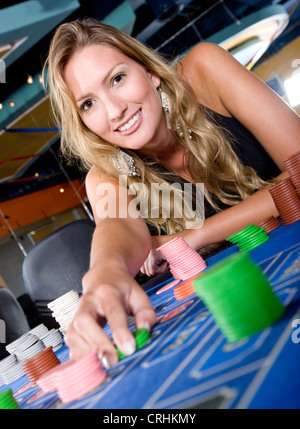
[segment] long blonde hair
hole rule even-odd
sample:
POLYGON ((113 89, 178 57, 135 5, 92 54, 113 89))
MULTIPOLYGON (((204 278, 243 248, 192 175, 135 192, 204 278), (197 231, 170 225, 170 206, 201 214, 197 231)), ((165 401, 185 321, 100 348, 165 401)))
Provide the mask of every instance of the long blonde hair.
MULTIPOLYGON (((189 85, 164 58, 140 42, 115 28, 92 19, 85 19, 63 24, 58 27, 51 43, 48 57, 45 63, 44 70, 48 80, 50 99, 57 124, 62 128, 61 137, 61 147, 63 154, 67 157, 79 159, 85 168, 89 169, 93 166, 118 181, 120 172, 112 161, 116 155, 126 170, 127 162, 116 147, 90 131, 82 122, 69 89, 64 80, 64 69, 74 52, 84 47, 99 44, 106 44, 118 50, 160 77, 162 90, 168 95, 170 103, 170 123, 177 140, 186 150, 188 170, 195 183, 203 182, 205 186, 205 197, 216 210, 220 209, 214 198, 228 205, 233 205, 246 198, 265 184, 250 167, 244 167, 238 159, 225 135, 200 109, 193 91, 189 85), (178 133, 178 124, 182 132, 178 133)), ((150 191, 151 183, 166 183, 165 175, 161 170, 152 168, 151 162, 146 162, 133 151, 126 150, 134 159, 139 176, 128 177, 128 185, 143 182, 150 191)), ((154 219, 149 218, 148 222, 171 233, 176 232, 185 228, 186 218, 176 218, 172 215, 168 218, 161 216, 154 219)))

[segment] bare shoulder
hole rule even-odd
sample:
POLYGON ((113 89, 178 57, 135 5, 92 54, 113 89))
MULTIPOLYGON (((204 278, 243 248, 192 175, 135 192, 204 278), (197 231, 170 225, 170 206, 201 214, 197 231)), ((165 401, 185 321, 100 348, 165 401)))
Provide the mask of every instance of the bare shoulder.
POLYGON ((101 173, 94 167, 92 167, 88 172, 85 179, 85 185, 87 194, 89 199, 93 201, 93 197, 96 193, 97 187, 102 183, 110 183, 116 186, 117 186, 117 181, 107 175, 101 173))
POLYGON ((224 83, 224 76, 231 73, 231 67, 235 66, 235 61, 229 53, 221 47, 215 44, 207 42, 202 42, 193 47, 181 60, 177 65, 176 70, 192 87, 196 95, 198 102, 222 114, 229 114, 221 100, 219 88, 220 82, 224 83))
POLYGON ((228 53, 223 48, 216 44, 208 42, 201 42, 193 47, 182 59, 182 63, 191 67, 197 66, 201 64, 205 67, 211 68, 212 64, 211 59, 219 60, 228 53))

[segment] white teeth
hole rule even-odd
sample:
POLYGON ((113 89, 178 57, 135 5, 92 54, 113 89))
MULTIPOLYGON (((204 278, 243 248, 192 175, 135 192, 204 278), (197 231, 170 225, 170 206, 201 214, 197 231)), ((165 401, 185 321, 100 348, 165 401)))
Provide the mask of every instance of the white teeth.
POLYGON ((127 130, 134 125, 137 120, 138 119, 140 115, 140 111, 135 115, 134 114, 133 118, 131 118, 128 122, 118 129, 118 131, 123 131, 127 130))

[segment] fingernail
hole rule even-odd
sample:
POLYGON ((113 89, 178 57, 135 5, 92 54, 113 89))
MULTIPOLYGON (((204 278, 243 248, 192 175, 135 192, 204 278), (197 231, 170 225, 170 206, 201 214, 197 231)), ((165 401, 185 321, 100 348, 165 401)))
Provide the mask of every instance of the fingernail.
POLYGON ((111 355, 105 354, 100 356, 99 357, 103 367, 106 369, 110 369, 111 368, 115 365, 117 364, 117 360, 113 357, 111 355))
POLYGON ((138 329, 145 328, 149 333, 150 331, 150 326, 149 322, 145 321, 147 322, 143 322, 143 323, 138 325, 137 327, 138 329))
POLYGON ((123 342, 122 346, 122 350, 125 355, 128 356, 134 353, 136 349, 136 346, 135 341, 133 341, 127 340, 123 342))

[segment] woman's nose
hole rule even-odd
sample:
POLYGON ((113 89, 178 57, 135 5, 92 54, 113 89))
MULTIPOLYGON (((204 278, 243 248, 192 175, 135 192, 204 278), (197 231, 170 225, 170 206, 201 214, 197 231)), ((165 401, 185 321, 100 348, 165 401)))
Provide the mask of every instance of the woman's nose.
POLYGON ((127 109, 127 103, 123 100, 118 97, 114 96, 110 96, 109 98, 108 96, 106 101, 105 99, 105 104, 109 120, 112 121, 117 121, 121 119, 127 109))

